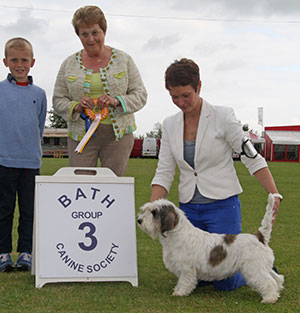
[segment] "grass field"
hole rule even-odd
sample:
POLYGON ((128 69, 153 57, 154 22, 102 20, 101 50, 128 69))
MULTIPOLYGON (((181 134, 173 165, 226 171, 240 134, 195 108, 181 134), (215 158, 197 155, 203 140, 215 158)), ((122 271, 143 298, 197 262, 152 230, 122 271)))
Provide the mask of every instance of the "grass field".
MULTIPOLYGON (((175 313, 192 312, 215 313, 222 312, 247 313, 264 312, 268 313, 277 312, 300 312, 300 207, 299 203, 300 175, 300 165, 293 163, 270 163, 269 165, 280 191, 284 197, 272 234, 271 246, 274 250, 276 259, 275 264, 281 274, 285 275, 285 288, 279 301, 273 305, 261 304, 259 295, 251 290, 247 286, 233 292, 217 292, 211 286, 196 289, 190 297, 172 297, 172 288, 176 285, 177 278, 166 270, 162 261, 160 243, 151 239, 137 227, 137 241, 139 286, 136 288, 125 282, 83 283, 63 283, 47 284, 41 289, 35 288, 35 278, 29 273, 0 273, 0 313, 19 313, 23 312, 42 313, 47 312, 54 313, 58 312, 69 313, 73 312, 84 313, 104 312, 157 313, 170 312, 175 313)), ((240 197, 242 205, 242 218, 243 232, 255 233, 263 216, 267 199, 267 195, 258 184, 255 178, 250 176, 244 166, 239 162, 235 162, 237 172, 244 190, 240 197)), ((150 183, 156 167, 157 159, 130 159, 127 176, 135 177, 135 201, 137 209, 150 199, 150 183)), ((69 166, 67 159, 44 159, 40 175, 53 175, 59 167, 69 166)), ((168 198, 177 204, 177 175, 168 198)), ((14 251, 16 250, 16 220, 14 230, 14 251)), ((15 261, 18 254, 13 252, 12 256, 15 261)))

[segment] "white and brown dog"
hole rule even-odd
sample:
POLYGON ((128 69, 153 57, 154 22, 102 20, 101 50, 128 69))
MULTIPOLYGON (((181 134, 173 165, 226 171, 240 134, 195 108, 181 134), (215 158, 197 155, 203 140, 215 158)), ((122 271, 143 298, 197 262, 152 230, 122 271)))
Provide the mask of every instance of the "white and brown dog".
POLYGON ((141 229, 154 238, 158 237, 163 248, 163 260, 166 267, 179 278, 173 293, 174 296, 188 296, 196 287, 199 280, 205 281, 222 280, 227 278, 240 271, 250 287, 262 295, 262 303, 275 303, 280 296, 280 292, 283 288, 284 276, 278 274, 273 270, 274 258, 273 251, 268 245, 271 236, 273 215, 274 195, 269 194, 266 210, 261 226, 256 234, 244 234, 232 235, 209 233, 194 227, 181 210, 168 200, 162 199, 147 203, 141 208, 142 212, 139 216, 137 221, 141 229))

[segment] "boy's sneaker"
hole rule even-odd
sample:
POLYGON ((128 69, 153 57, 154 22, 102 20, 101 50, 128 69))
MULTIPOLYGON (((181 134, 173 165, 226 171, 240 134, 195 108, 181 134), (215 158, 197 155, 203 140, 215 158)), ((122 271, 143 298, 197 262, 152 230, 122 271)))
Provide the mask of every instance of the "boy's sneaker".
POLYGON ((15 266, 17 270, 22 271, 30 271, 31 269, 31 257, 30 253, 24 252, 20 253, 19 255, 15 266))
POLYGON ((14 269, 14 265, 12 261, 11 257, 9 253, 4 253, 0 254, 0 272, 9 272, 13 270, 14 269))

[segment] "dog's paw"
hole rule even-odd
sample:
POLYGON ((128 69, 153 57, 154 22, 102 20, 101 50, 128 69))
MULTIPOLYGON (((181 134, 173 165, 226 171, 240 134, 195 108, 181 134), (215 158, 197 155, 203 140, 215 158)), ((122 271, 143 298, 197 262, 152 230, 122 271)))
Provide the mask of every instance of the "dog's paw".
POLYGON ((270 304, 271 304, 275 303, 278 299, 279 297, 277 296, 273 296, 275 297, 266 297, 262 299, 261 303, 270 304))
POLYGON ((176 289, 174 290, 172 295, 175 296, 187 296, 190 294, 188 293, 183 290, 176 289))

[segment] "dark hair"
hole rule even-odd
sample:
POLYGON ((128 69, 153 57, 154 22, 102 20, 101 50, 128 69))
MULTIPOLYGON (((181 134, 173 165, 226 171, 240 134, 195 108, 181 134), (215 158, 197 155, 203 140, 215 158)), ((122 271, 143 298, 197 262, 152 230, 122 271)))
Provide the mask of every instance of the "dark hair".
POLYGON ((76 10, 73 16, 72 23, 73 26, 77 35, 79 35, 79 28, 82 24, 87 25, 91 25, 98 24, 105 34, 107 29, 107 24, 105 16, 103 12, 99 7, 95 6, 85 6, 76 10))
POLYGON ((200 79, 199 66, 193 60, 185 58, 182 58, 182 59, 174 61, 167 69, 165 73, 165 86, 168 91, 170 87, 184 86, 191 85, 196 92, 200 79))

